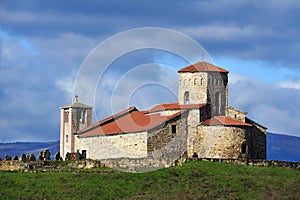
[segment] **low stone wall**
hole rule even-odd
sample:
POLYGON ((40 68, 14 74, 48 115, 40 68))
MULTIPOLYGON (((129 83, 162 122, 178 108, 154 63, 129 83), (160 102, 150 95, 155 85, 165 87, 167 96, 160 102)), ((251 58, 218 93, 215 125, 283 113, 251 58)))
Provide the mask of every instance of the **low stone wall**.
POLYGON ((3 171, 17 171, 21 169, 22 163, 21 161, 17 161, 13 160, 15 161, 0 161, 0 170, 3 171))
POLYGON ((116 170, 130 172, 148 172, 175 165, 180 165, 187 161, 206 161, 227 163, 245 165, 251 166, 272 167, 279 167, 300 170, 300 162, 290 162, 270 160, 263 160, 259 159, 253 160, 223 159, 207 158, 194 158, 186 159, 183 157, 173 162, 170 160, 161 159, 161 160, 149 158, 143 158, 133 159, 127 158, 109 159, 97 161, 93 160, 71 161, 39 161, 27 163, 23 163, 20 161, 0 161, 0 170, 9 171, 36 172, 81 172, 80 170, 103 167, 114 168, 111 170, 106 170, 110 173, 116 172, 116 170))
POLYGON ((224 159, 206 158, 194 158, 190 159, 187 160, 190 160, 203 161, 220 162, 225 163, 238 164, 252 166, 271 167, 279 167, 295 169, 300 170, 300 162, 291 162, 272 160, 255 159, 247 160, 229 159, 224 159))

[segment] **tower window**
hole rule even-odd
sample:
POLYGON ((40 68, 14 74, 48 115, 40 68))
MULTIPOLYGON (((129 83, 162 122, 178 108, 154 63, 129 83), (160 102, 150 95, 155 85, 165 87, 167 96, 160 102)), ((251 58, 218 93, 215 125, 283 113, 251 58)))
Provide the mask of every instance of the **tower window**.
POLYGON ((184 104, 188 104, 190 100, 189 97, 189 93, 187 90, 184 94, 184 104))
POLYGON ((199 84, 203 85, 203 78, 201 78, 201 83, 199 84))
POLYGON ((69 138, 67 134, 66 137, 66 143, 68 143, 69 138))

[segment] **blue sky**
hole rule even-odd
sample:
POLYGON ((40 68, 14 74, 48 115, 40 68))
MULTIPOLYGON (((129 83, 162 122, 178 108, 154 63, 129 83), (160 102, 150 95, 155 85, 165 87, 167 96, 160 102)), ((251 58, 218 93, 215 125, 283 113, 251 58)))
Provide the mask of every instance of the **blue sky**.
MULTIPOLYGON (((298 111, 300 104, 300 55, 300 25, 298 21, 300 17, 300 2, 291 0, 253 1, 248 0, 152 1, 135 0, 127 1, 81 1, 75 0, 45 1, 31 0, 14 2, 9 0, 2 0, 0 6, 0 142, 27 141, 47 141, 59 139, 59 107, 72 101, 73 84, 81 65, 88 54, 100 43, 111 36, 130 29, 144 27, 163 27, 181 32, 191 37, 203 46, 216 64, 230 71, 229 105, 245 110, 252 119, 268 127, 271 132, 300 136, 300 115, 298 111)), ((133 104, 140 109, 146 109, 157 103, 163 102, 176 101, 177 71, 180 67, 184 67, 184 62, 176 56, 160 51, 148 49, 134 52, 121 56, 107 70, 100 81, 95 94, 95 119, 105 117, 113 112, 133 104), (127 88, 115 88, 120 79, 134 85, 146 80, 144 85, 123 96, 127 88), (113 104, 118 105, 114 111, 110 107, 111 95, 114 91, 116 97, 113 104), (156 63, 164 65, 154 66, 147 63, 156 63), (170 83, 174 83, 174 88, 167 87, 170 83)))

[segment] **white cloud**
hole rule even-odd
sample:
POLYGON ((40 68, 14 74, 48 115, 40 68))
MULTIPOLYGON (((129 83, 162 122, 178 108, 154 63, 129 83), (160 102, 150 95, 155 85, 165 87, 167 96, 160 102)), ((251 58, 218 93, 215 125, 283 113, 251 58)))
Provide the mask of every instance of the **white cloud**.
POLYGON ((300 90, 300 78, 299 80, 293 81, 282 81, 278 83, 278 86, 283 88, 287 88, 300 90))
POLYGON ((67 93, 67 99, 72 99, 73 91, 73 86, 74 82, 72 78, 70 77, 66 77, 65 79, 61 80, 57 80, 56 82, 56 86, 61 90, 67 93))
POLYGON ((249 117, 267 127, 268 131, 278 133, 300 136, 300 128, 299 126, 300 116, 298 109, 300 106, 300 91, 292 89, 285 87, 279 87, 278 84, 269 84, 259 80, 245 76, 237 74, 233 74, 230 76, 229 95, 229 104, 233 106, 241 109, 248 112, 249 117))

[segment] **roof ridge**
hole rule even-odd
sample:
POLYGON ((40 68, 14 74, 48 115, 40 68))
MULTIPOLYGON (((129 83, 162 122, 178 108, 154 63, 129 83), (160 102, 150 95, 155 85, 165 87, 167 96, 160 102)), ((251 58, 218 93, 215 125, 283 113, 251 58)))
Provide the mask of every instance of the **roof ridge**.
POLYGON ((185 67, 177 71, 180 73, 185 72, 192 72, 190 73, 197 72, 217 72, 226 73, 230 72, 222 68, 211 63, 205 62, 206 61, 202 61, 195 63, 185 67))
POLYGON ((79 130, 78 131, 78 132, 83 133, 87 131, 91 130, 97 127, 97 126, 101 126, 106 124, 110 122, 120 118, 127 114, 128 114, 134 111, 138 111, 138 110, 135 106, 131 106, 126 109, 119 112, 114 115, 112 115, 96 122, 93 124, 83 129, 79 130))

